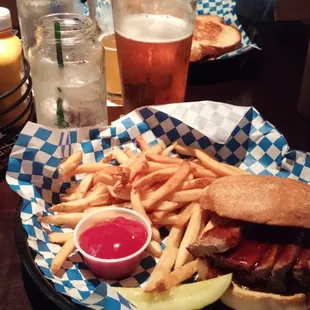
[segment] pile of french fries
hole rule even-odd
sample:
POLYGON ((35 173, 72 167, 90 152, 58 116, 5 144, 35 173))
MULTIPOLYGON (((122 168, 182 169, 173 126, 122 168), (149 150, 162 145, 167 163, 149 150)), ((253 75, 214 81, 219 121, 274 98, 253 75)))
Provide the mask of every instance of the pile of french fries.
MULTIPOLYGON (((204 188, 220 177, 248 173, 238 168, 219 162, 202 150, 181 145, 176 142, 165 148, 160 143, 150 147, 140 135, 135 141, 141 152, 137 153, 126 147, 122 150, 118 147, 114 147, 111 154, 103 158, 100 162, 80 164, 83 156, 82 152, 76 152, 61 162, 58 168, 60 182, 70 181, 73 176, 84 174, 82 180, 66 190, 65 194, 60 197, 61 203, 54 205, 49 209, 55 214, 38 218, 40 222, 49 224, 69 227, 73 229, 83 217, 91 212, 95 212, 110 205, 119 205, 119 207, 130 208, 138 212, 149 221, 152 226, 152 239, 146 251, 159 260, 144 288, 144 292, 165 291, 191 277, 197 272, 197 263, 186 249, 188 245, 196 240, 204 231, 209 217, 198 203, 204 188), (165 243, 165 251, 160 247, 161 237, 158 228, 165 225, 170 231, 165 243), (179 155, 187 155, 190 159, 182 159, 179 155), (118 166, 111 164, 112 159, 118 162, 118 166)), ((75 249, 72 233, 52 232, 48 236, 50 242, 62 245, 61 249, 52 261, 51 270, 54 275, 58 272, 67 258, 75 249)))

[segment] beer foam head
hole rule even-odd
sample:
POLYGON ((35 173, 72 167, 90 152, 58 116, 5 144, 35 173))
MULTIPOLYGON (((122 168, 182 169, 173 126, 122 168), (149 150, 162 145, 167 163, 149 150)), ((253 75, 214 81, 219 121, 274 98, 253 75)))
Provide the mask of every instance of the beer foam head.
POLYGON ((137 41, 155 43, 159 43, 177 41, 184 39, 192 35, 193 31, 193 26, 189 22, 176 17, 174 17, 167 15, 141 14, 131 15, 122 17, 122 19, 118 24, 115 29, 117 33, 124 37, 137 41))

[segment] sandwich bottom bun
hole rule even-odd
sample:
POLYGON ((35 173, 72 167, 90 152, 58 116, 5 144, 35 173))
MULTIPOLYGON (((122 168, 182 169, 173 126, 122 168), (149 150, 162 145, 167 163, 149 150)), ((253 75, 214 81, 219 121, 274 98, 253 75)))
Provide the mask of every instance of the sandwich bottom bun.
POLYGON ((307 299, 305 294, 297 294, 290 296, 286 296, 268 293, 259 292, 253 291, 246 289, 240 287, 233 282, 231 285, 221 298, 221 301, 227 306, 237 310, 307 310, 307 299))
MULTIPOLYGON (((231 286, 227 290, 221 298, 221 301, 227 306, 234 309, 239 310, 308 310, 308 303, 307 298, 305 294, 297 294, 290 296, 286 296, 269 293, 258 292, 247 289, 244 289, 232 282, 231 286)), ((199 279, 204 280, 210 277, 206 277, 209 269, 207 260, 203 259, 198 259, 198 273, 199 279)))

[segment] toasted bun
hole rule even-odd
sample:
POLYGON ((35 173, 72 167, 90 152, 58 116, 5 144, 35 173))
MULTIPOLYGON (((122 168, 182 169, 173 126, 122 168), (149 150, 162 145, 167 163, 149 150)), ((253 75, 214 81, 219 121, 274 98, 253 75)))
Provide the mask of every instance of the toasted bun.
MULTIPOLYGON (((305 294, 297 294, 290 296, 286 296, 269 293, 258 292, 247 289, 243 289, 233 282, 231 285, 221 298, 222 302, 226 305, 234 309, 241 310, 307 310, 307 298, 305 294)), ((198 275, 201 280, 205 280, 208 273, 208 263, 206 259, 198 259, 198 275)))
POLYGON ((221 178, 216 180, 205 189, 200 202, 203 208, 207 209, 216 213, 220 216, 238 220, 269 225, 302 227, 306 228, 310 228, 310 186, 295 180, 269 176, 239 175, 241 176, 230 176, 221 178))
POLYGON ((268 293, 265 293, 248 290, 240 287, 234 283, 233 283, 224 294, 221 299, 224 304, 234 309, 241 310, 287 310, 307 310, 307 299, 305 294, 297 294, 290 296, 286 296, 268 293))
POLYGON ((206 56, 219 56, 224 54, 235 50, 239 48, 241 44, 241 35, 238 29, 234 26, 225 24, 223 18, 216 16, 204 15, 200 15, 196 17, 195 30, 193 36, 193 40, 190 61, 197 61, 201 59, 206 56))

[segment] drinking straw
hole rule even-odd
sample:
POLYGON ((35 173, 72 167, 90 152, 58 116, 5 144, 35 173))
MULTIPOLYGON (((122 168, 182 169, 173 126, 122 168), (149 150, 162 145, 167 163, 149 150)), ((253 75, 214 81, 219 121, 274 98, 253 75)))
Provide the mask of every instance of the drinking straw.
POLYGON ((60 23, 56 21, 54 23, 54 34, 56 42, 56 46, 57 62, 59 67, 64 67, 63 59, 62 48, 61 40, 60 23))
MULTIPOLYGON (((58 67, 62 68, 64 67, 63 58, 62 47, 61 40, 60 23, 56 21, 54 23, 54 35, 56 43, 56 52, 58 67)), ((63 100, 60 95, 59 97, 58 95, 57 102, 57 113, 56 111, 57 117, 57 123, 59 128, 64 128, 68 126, 68 124, 65 120, 63 105, 63 100)), ((60 87, 58 87, 58 89, 58 93, 62 92, 60 87)))

